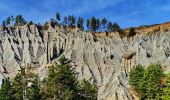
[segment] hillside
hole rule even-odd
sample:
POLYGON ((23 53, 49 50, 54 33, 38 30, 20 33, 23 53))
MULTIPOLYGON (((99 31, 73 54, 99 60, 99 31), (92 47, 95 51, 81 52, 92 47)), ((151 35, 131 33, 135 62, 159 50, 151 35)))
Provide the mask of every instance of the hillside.
MULTIPOLYGON (((139 27, 135 28, 135 31, 141 33, 129 38, 125 37, 122 38, 117 32, 112 36, 103 36, 99 38, 94 37, 91 32, 86 32, 82 31, 77 28, 70 31, 61 27, 56 26, 52 27, 50 22, 48 25, 48 29, 45 29, 39 26, 35 25, 30 25, 18 26, 14 29, 9 27, 2 31, 0 35, 0 79, 2 79, 9 76, 9 77, 13 78, 18 72, 22 67, 29 66, 33 67, 34 71, 40 75, 41 79, 46 76, 46 72, 49 66, 55 62, 57 62, 59 57, 62 55, 64 55, 71 60, 73 66, 78 74, 78 78, 81 79, 86 78, 97 84, 98 88, 98 99, 129 100, 135 99, 135 97, 129 88, 128 77, 130 70, 133 66, 137 64, 141 64, 146 66, 152 63, 160 62, 166 71, 170 71, 170 38, 169 23, 151 26, 139 27), (156 30, 160 30, 155 32, 160 34, 150 34, 156 30), (151 35, 143 35, 146 33, 151 35)), ((125 33, 127 30, 125 28, 125 33)))

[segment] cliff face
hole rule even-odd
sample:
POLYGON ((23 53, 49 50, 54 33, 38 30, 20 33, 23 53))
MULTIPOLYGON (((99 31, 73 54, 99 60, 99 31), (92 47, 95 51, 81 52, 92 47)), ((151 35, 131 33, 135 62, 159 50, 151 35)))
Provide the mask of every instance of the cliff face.
POLYGON ((151 35, 147 35, 137 34, 136 36, 129 38, 126 37, 122 38, 116 32, 112 38, 106 37, 95 39, 91 33, 82 32, 77 29, 73 30, 70 32, 64 29, 55 26, 54 28, 49 26, 48 30, 43 30, 34 25, 26 26, 20 26, 13 30, 9 28, 5 31, 0 33, 0 79, 7 77, 13 77, 18 71, 21 67, 30 66, 39 73, 39 75, 42 79, 46 74, 46 72, 50 64, 57 62, 57 59, 62 55, 64 55, 72 61, 73 66, 78 73, 78 78, 81 79, 86 78, 97 84, 98 88, 98 99, 121 100, 131 100, 135 98, 129 88, 128 81, 128 76, 129 72, 133 65, 137 64, 148 65, 151 63, 161 63, 166 71, 170 71, 170 31, 165 32, 158 34, 151 35))

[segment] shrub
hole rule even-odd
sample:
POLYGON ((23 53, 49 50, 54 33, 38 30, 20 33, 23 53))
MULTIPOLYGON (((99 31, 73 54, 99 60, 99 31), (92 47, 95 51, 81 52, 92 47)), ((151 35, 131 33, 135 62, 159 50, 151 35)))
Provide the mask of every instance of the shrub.
POLYGON ((144 74, 145 70, 143 66, 141 65, 136 65, 138 66, 134 66, 131 71, 129 77, 129 79, 130 85, 134 86, 135 90, 139 90, 139 82, 141 82, 141 80, 144 74))
POLYGON ((135 36, 136 35, 135 28, 130 28, 129 30, 128 37, 135 36))

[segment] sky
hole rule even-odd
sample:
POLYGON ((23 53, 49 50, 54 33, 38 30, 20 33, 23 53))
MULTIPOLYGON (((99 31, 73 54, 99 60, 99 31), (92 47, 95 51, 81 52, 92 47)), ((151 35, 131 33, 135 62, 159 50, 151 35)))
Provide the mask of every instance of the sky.
POLYGON ((58 12, 61 14, 61 17, 73 14, 77 17, 83 17, 86 19, 90 18, 94 16, 98 18, 102 18, 106 17, 109 21, 116 22, 123 28, 138 26, 143 25, 147 25, 156 24, 164 22, 170 21, 170 0, 0 0, 0 22, 1 22, 9 16, 13 15, 14 16, 19 14, 23 15, 26 20, 28 21, 32 20, 34 22, 39 23, 43 23, 47 21, 52 18, 55 18, 55 13, 58 12))

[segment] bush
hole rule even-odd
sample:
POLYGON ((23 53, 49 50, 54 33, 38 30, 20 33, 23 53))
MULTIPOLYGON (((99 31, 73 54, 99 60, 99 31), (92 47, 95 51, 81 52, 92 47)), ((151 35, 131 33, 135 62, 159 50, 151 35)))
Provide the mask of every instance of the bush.
POLYGON ((134 66, 130 73, 129 77, 131 77, 129 79, 130 85, 134 86, 135 90, 139 90, 139 82, 141 82, 141 80, 144 74, 145 70, 143 66, 141 65, 136 65, 138 66, 134 66))
POLYGON ((59 59, 60 63, 61 64, 57 64, 50 67, 48 71, 48 75, 40 85, 40 83, 38 75, 35 74, 28 71, 30 69, 28 68, 21 68, 21 72, 17 74, 13 80, 11 82, 9 78, 5 79, 2 80, 2 84, 0 90, 0 100, 97 100, 97 89, 95 85, 93 85, 88 81, 84 79, 83 81, 78 81, 76 74, 76 73, 69 64, 69 60, 63 56, 59 59))
POLYGON ((161 95, 160 94, 161 86, 160 88, 161 84, 161 81, 160 81, 163 76, 164 78, 164 74, 160 64, 151 64, 151 66, 150 64, 146 70, 144 70, 144 68, 140 65, 139 65, 135 67, 131 70, 130 75, 129 81, 131 85, 135 87, 135 91, 136 89, 137 91, 140 95, 141 99, 159 99, 161 95))
POLYGON ((161 76, 162 78, 164 74, 160 64, 152 64, 150 65, 149 65, 145 72, 143 77, 142 82, 140 85, 142 85, 139 87, 141 87, 140 91, 142 95, 146 98, 155 99, 157 95, 158 92, 159 94, 160 87, 159 89, 160 83, 161 76))
POLYGON ((129 30, 128 37, 135 36, 136 35, 135 28, 130 28, 129 30))
POLYGON ((51 66, 48 73, 48 77, 45 79, 45 83, 44 84, 45 88, 43 88, 43 89, 45 96, 46 99, 54 99, 52 98, 63 100, 96 100, 97 98, 97 91, 95 87, 87 81, 85 80, 81 82, 79 81, 78 80, 76 76, 76 72, 74 72, 72 68, 69 64, 69 60, 63 56, 59 59, 60 64, 55 65, 51 66))
POLYGON ((162 95, 161 99, 164 100, 170 100, 170 73, 168 73, 164 79, 165 80, 162 80, 163 85, 162 83, 163 86, 161 95, 162 95))

